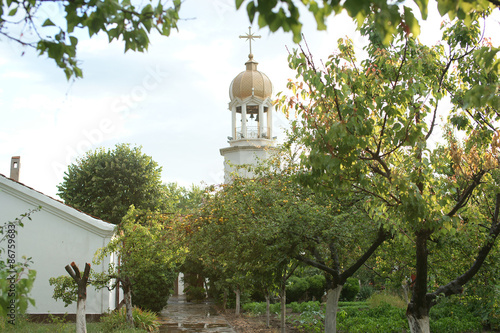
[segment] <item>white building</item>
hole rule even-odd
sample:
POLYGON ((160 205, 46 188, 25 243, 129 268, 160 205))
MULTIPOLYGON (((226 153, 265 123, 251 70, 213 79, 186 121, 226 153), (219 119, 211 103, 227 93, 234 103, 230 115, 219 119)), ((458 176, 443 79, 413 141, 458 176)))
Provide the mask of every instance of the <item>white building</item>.
MULTIPOLYGON (((224 158, 225 183, 230 182, 231 174, 235 172, 240 176, 251 177, 251 173, 243 169, 239 169, 237 165, 255 165, 260 161, 267 159, 276 149, 273 134, 272 121, 274 106, 272 99, 273 91, 273 86, 267 75, 257 70, 258 63, 254 60, 250 45, 249 60, 245 63, 246 70, 237 75, 231 83, 229 90, 230 101, 228 106, 231 113, 231 134, 228 138, 229 147, 220 149, 220 153, 224 158)), ((261 37, 249 34, 241 37, 250 40, 261 37)))
MULTIPOLYGON (((10 221, 33 209, 41 206, 41 210, 31 215, 32 220, 23 220, 24 227, 18 227, 18 233, 15 239, 15 255, 18 262, 22 260, 22 256, 31 257, 34 263, 30 266, 38 273, 30 296, 35 299, 35 306, 29 306, 28 314, 76 314, 76 303, 64 308, 64 301, 57 301, 52 298, 54 287, 49 285, 49 278, 68 274, 65 269, 66 265, 75 262, 83 274, 85 263, 90 263, 96 272, 107 271, 109 261, 99 266, 92 265, 92 260, 97 249, 106 246, 114 232, 114 225, 95 218, 24 185, 18 181, 20 161, 18 157, 13 157, 10 178, 0 174, 0 224, 10 221)), ((105 289, 97 291, 89 285, 87 292, 86 314, 101 314, 115 308, 115 294, 105 289)))

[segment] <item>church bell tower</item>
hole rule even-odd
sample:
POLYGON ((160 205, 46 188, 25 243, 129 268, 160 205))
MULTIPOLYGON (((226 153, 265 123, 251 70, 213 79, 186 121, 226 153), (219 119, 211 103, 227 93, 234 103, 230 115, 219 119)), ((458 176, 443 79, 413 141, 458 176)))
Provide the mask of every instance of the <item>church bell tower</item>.
POLYGON ((272 100, 273 88, 271 81, 265 74, 257 70, 258 63, 254 60, 251 48, 251 40, 262 37, 251 34, 251 28, 249 28, 249 34, 239 37, 249 40, 250 53, 245 64, 246 70, 238 74, 232 81, 229 88, 229 109, 231 113, 231 134, 228 138, 229 147, 220 149, 220 153, 224 158, 225 183, 230 182, 232 173, 237 172, 239 176, 252 177, 251 173, 242 168, 236 166, 241 165, 255 165, 261 160, 267 159, 275 150, 275 138, 272 131, 272 120, 274 105, 272 100))

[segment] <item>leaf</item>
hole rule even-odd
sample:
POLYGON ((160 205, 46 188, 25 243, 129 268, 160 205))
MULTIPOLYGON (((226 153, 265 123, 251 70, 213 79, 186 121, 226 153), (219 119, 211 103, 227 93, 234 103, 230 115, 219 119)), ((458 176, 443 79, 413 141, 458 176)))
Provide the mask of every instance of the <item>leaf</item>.
POLYGON ((55 25, 48 17, 42 25, 42 27, 51 26, 55 26, 55 25))
POLYGON ((10 16, 14 16, 17 12, 18 7, 13 8, 12 10, 10 10, 8 15, 10 16))
POLYGON ((428 0, 414 0, 414 1, 418 6, 423 20, 426 20, 428 16, 428 0))
POLYGON ((413 14, 412 9, 408 7, 404 6, 404 23, 408 29, 407 33, 408 32, 411 32, 415 37, 419 35, 420 33, 420 26, 418 21, 413 14))
POLYGON ((245 1, 243 0, 235 0, 236 5, 236 9, 239 9, 243 3, 245 1))
POLYGON ((253 1, 252 1, 248 3, 247 8, 247 12, 249 19, 250 22, 253 23, 257 9, 253 1))

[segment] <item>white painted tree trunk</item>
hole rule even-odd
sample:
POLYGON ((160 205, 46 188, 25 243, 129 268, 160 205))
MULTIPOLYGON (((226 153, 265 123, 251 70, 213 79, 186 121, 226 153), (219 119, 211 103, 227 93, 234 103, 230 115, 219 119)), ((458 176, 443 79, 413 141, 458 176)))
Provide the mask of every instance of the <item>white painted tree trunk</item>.
POLYGON ((266 297, 266 328, 269 328, 270 326, 270 299, 269 294, 266 294, 265 299, 266 297))
POLYGON ((76 324, 76 333, 85 333, 87 332, 86 327, 86 313, 85 309, 86 303, 86 299, 82 298, 79 298, 77 302, 76 324))
POLYGON ((336 333, 336 322, 338 307, 339 298, 342 290, 342 285, 338 285, 335 289, 329 289, 327 293, 326 307, 325 316, 325 333, 336 333))
POLYGON ((239 316, 240 314, 240 297, 241 293, 239 287, 235 290, 236 298, 235 311, 235 315, 239 316))
POLYGON ((134 321, 132 311, 133 307, 132 305, 132 301, 131 290, 129 286, 126 291, 124 290, 125 303, 126 309, 126 314, 127 322, 129 323, 130 327, 134 327, 134 321))
POLYGON ((430 333, 429 317, 425 316, 421 318, 417 318, 411 314, 407 314, 410 330, 411 333, 430 333))

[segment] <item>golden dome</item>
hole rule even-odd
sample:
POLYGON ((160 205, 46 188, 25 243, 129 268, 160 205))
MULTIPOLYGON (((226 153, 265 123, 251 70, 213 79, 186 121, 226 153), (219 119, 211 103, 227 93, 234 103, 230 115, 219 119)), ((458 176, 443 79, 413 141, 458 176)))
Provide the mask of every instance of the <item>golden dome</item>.
POLYGON ((231 83, 229 91, 230 99, 240 98, 242 100, 253 95, 263 100, 272 96, 273 90, 272 84, 269 78, 263 73, 257 70, 257 65, 258 63, 253 60, 253 55, 249 54, 249 59, 245 64, 247 69, 236 76, 231 83))

